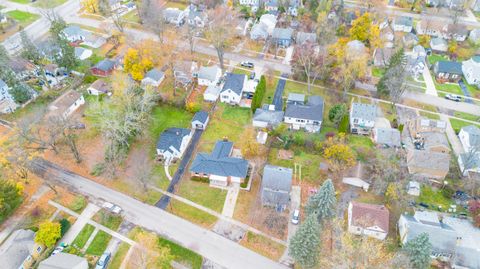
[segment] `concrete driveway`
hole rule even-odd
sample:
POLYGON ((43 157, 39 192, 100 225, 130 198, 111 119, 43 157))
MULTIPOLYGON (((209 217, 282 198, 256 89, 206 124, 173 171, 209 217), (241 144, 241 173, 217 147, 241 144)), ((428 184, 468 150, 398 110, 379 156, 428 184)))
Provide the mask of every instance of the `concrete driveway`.
MULTIPOLYGON (((292 186, 292 189, 290 195, 290 217, 296 209, 301 209, 301 187, 299 186, 292 186)), ((280 262, 288 266, 292 266, 294 262, 293 257, 292 259, 289 255, 288 256, 289 252, 288 245, 285 251, 280 259, 280 262)), ((291 222, 291 218, 289 218, 288 221, 288 233, 287 237, 289 242, 292 237, 293 237, 297 230, 299 225, 296 225, 291 222)))
POLYGON ((427 64, 425 66, 422 74, 426 85, 426 91, 425 93, 429 95, 438 96, 438 95, 434 82, 427 64))
POLYGON ((90 203, 89 203, 85 209, 82 212, 79 217, 76 221, 70 228, 67 232, 62 239, 62 242, 69 244, 71 244, 83 228, 87 223, 96 213, 100 208, 94 204, 90 203))

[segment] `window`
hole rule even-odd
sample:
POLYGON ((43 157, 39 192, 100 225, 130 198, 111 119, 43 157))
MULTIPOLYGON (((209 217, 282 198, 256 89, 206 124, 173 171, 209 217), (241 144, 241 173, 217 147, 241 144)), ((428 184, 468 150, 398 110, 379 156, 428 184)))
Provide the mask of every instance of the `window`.
POLYGON ((356 124, 359 122, 357 118, 355 118, 353 122, 356 124))
POLYGON ((30 261, 32 258, 32 256, 30 254, 26 259, 26 261, 30 261))
POLYGON ((42 251, 42 247, 40 246, 39 246, 36 251, 38 252, 36 253, 40 253, 42 251))

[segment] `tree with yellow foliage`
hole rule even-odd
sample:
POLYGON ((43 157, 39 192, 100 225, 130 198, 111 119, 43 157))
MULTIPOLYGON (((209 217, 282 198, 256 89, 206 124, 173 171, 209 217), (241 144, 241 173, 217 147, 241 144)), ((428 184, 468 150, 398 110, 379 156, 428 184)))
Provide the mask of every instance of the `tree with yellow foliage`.
POLYGON ((344 144, 331 143, 325 147, 324 152, 324 157, 330 165, 331 170, 337 173, 344 170, 348 169, 356 164, 356 160, 355 155, 352 149, 348 145, 344 144))
POLYGON ((52 247, 61 236, 61 227, 59 223, 55 223, 50 221, 47 221, 41 224, 40 223, 39 229, 36 234, 35 239, 34 239, 36 243, 42 244, 48 247, 52 247))
POLYGON ((142 231, 137 234, 135 240, 140 243, 134 246, 131 256, 127 265, 127 268, 171 268, 171 262, 173 261, 174 257, 171 252, 169 247, 161 247, 159 244, 159 240, 157 236, 153 233, 142 231))
POLYGON ((246 128, 242 136, 241 147, 242 155, 246 156, 247 157, 253 157, 258 155, 260 151, 259 145, 256 140, 255 134, 255 130, 252 128, 246 128))
POLYGON ((383 44, 380 39, 380 31, 379 26, 373 23, 372 15, 367 12, 352 22, 352 26, 349 31, 350 36, 352 40, 358 40, 364 43, 370 47, 379 47, 383 44))
POLYGON ((130 73, 133 79, 138 81, 143 79, 145 73, 153 67, 153 63, 151 59, 150 59, 145 55, 140 55, 139 50, 133 48, 129 48, 124 58, 124 68, 126 72, 130 73))
POLYGON ((82 0, 81 3, 81 4, 86 11, 90 13, 95 13, 99 12, 99 1, 97 0, 82 0))

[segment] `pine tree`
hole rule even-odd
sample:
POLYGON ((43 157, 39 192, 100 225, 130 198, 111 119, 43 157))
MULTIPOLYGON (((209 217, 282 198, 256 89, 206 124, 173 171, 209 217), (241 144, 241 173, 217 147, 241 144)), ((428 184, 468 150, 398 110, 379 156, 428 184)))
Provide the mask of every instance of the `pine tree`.
POLYGON ((320 226, 316 218, 317 218, 315 214, 312 214, 308 216, 303 224, 301 224, 297 231, 291 239, 289 245, 289 255, 294 258, 294 260, 300 264, 302 268, 311 268, 315 266, 318 262, 319 251, 320 241, 320 226))
POLYGON ((395 70, 398 70, 398 67, 404 65, 404 57, 405 57, 403 48, 401 48, 393 54, 389 61, 384 74, 376 85, 379 95, 388 96, 390 95, 390 91, 388 85, 390 82, 390 80, 395 79, 396 74, 395 70))
POLYGON ((336 203, 335 191, 334 186, 331 179, 327 179, 322 185, 319 191, 314 195, 309 198, 306 208, 307 215, 311 215, 315 214, 318 218, 319 223, 320 222, 325 219, 328 219, 334 216, 335 212, 334 211, 336 203))
POLYGON ((22 50, 21 55, 22 57, 35 63, 35 64, 39 64, 41 57, 40 53, 39 53, 37 48, 33 43, 26 33, 25 31, 21 31, 20 34, 22 46, 22 50))
POLYGON ((422 233, 413 239, 409 241, 405 244, 404 249, 410 259, 410 261, 414 268, 420 269, 429 268, 430 263, 431 259, 430 255, 432 246, 429 241, 429 237, 427 233, 422 233))

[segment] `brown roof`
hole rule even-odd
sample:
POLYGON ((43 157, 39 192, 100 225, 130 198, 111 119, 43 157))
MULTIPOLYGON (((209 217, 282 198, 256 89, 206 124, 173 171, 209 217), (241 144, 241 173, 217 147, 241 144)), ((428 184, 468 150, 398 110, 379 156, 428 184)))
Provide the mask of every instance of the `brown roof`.
POLYGON ((110 90, 110 87, 108 83, 101 79, 99 79, 90 85, 90 87, 96 90, 101 92, 106 93, 110 90))
POLYGON ((49 109, 58 113, 58 112, 62 113, 64 112, 81 97, 81 94, 73 90, 70 90, 65 93, 59 97, 53 102, 50 104, 49 109))
POLYGON ((370 226, 377 226, 383 230, 388 232, 389 228, 389 212, 387 208, 383 205, 368 204, 352 201, 352 215, 351 217, 352 221, 352 225, 365 227, 370 226), (373 225, 371 223, 373 221, 373 225))
POLYGON ((35 69, 35 65, 34 65, 30 62, 26 60, 21 58, 15 57, 16 58, 12 58, 9 63, 10 68, 15 72, 20 73, 18 72, 29 71, 35 69))

